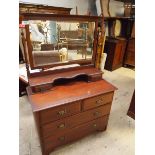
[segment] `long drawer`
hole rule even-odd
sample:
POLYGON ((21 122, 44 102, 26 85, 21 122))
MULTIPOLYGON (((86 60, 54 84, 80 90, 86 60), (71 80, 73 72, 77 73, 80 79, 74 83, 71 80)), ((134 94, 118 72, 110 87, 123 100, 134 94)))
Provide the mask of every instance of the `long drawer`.
POLYGON ((98 130, 99 131, 105 130, 107 125, 108 119, 108 114, 107 116, 101 117, 95 120, 94 120, 82 125, 69 130, 68 132, 64 133, 63 134, 58 136, 59 135, 50 136, 52 137, 47 138, 44 144, 44 149, 47 151, 49 151, 55 148, 56 147, 67 143, 78 139, 83 137, 93 132, 98 130))
POLYGON ((81 101, 79 101, 65 105, 60 106, 53 108, 49 108, 51 109, 44 110, 40 112, 40 118, 41 124, 43 124, 53 121, 64 118, 65 117, 69 116, 73 114, 79 113, 81 110, 81 101))
POLYGON ((44 138, 50 136, 54 134, 59 134, 61 131, 61 133, 65 132, 71 128, 72 128, 83 123, 85 123, 87 122, 103 116, 106 115, 108 115, 110 112, 111 107, 111 103, 107 103, 109 104, 106 104, 97 108, 91 110, 85 111, 87 112, 82 112, 78 114, 74 115, 70 117, 65 118, 54 122, 50 123, 47 124, 42 126, 42 135, 44 138))
POLYGON ((112 92, 108 93, 107 93, 103 95, 101 95, 94 97, 89 98, 84 100, 82 106, 82 110, 84 111, 90 109, 95 108, 99 106, 103 105, 107 103, 112 102, 113 96, 114 93, 112 92))

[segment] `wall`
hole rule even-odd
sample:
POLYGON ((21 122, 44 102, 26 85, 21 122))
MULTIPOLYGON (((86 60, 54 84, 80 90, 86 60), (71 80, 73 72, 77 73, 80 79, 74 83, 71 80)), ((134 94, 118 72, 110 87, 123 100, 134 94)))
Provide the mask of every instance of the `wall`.
POLYGON ((101 14, 101 9, 100 0, 96 0, 96 3, 97 13, 99 17, 101 14))
POLYGON ((117 1, 113 0, 110 0, 110 4, 109 7, 110 13, 112 17, 115 16, 124 16, 124 3, 122 2, 117 1))
MULTIPOLYGON (((113 0, 110 0, 109 7, 109 9, 111 16, 124 16, 124 3, 122 2, 117 1, 113 0)), ((96 0, 97 12, 98 16, 99 14, 100 16, 101 12, 100 0, 96 0)), ((103 4, 107 4, 109 2, 106 0, 101 0, 104 1, 103 4)), ((108 16, 108 13, 107 13, 103 16, 108 16)), ((103 12, 108 12, 106 10, 103 12)))

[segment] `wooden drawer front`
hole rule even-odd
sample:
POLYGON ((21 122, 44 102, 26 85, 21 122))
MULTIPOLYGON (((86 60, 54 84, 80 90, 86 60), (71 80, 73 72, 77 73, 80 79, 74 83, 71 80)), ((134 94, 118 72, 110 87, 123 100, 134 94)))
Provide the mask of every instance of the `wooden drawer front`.
POLYGON ((87 123, 78 127, 77 127, 69 133, 69 136, 67 138, 67 142, 70 142, 76 140, 85 136, 95 131, 101 131, 105 130, 107 125, 109 116, 108 115, 103 117, 102 117, 87 123))
POLYGON ((99 131, 105 130, 107 125, 108 119, 108 114, 107 116, 101 117, 95 120, 89 122, 85 124, 79 126, 72 129, 71 129, 65 133, 64 133, 60 135, 56 135, 46 138, 44 142, 44 149, 47 151, 49 151, 55 148, 56 147, 69 142, 76 140, 85 136, 93 132, 98 130, 99 131))
POLYGON ((86 110, 100 106, 110 102, 112 102, 113 96, 114 93, 112 92, 113 93, 108 93, 103 95, 97 96, 92 98, 86 99, 83 101, 83 105, 82 106, 83 110, 86 110))
POLYGON ((73 114, 77 113, 81 111, 81 102, 79 101, 74 103, 73 103, 57 107, 48 109, 48 110, 41 111, 40 116, 40 118, 41 124, 49 123, 48 122, 57 120, 73 114))
POLYGON ((106 115, 108 115, 110 112, 111 107, 111 103, 104 105, 94 109, 84 112, 74 115, 70 117, 65 118, 58 121, 47 124, 42 127, 42 133, 44 138, 50 136, 54 134, 59 134, 61 132, 65 132, 71 128, 76 127, 76 126, 87 122, 103 116, 106 115))
POLYGON ((45 138, 49 136, 54 135, 58 133, 60 133, 66 131, 66 130, 68 127, 68 120, 67 122, 65 117, 64 119, 59 120, 45 125, 41 127, 42 134, 43 138, 45 138))

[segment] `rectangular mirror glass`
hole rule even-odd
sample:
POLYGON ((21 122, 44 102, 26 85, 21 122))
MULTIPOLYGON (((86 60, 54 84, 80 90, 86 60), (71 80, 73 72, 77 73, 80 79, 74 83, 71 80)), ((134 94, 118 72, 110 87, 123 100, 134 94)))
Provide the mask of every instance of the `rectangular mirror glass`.
POLYGON ((94 34, 95 28, 95 22, 87 22, 81 21, 83 22, 75 21, 77 22, 71 21, 59 21, 43 20, 45 21, 39 20, 31 20, 27 21, 23 21, 23 24, 27 24, 29 25, 30 37, 32 47, 32 51, 34 66, 41 66, 53 64, 65 63, 77 60, 91 60, 93 55, 94 34))

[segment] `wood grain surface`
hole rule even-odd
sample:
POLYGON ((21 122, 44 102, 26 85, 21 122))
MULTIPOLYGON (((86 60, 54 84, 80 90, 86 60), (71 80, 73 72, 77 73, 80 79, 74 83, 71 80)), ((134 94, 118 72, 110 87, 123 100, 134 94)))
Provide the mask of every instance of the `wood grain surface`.
POLYGON ((32 106, 32 109, 34 112, 50 108, 54 107, 68 103, 71 103, 80 100, 103 94, 105 93, 112 92, 117 89, 117 88, 106 81, 104 80, 98 80, 100 81, 92 82, 78 82, 67 84, 67 88, 66 85, 58 86, 55 87, 48 91, 42 93, 32 94, 31 96, 31 92, 29 87, 27 88, 28 96, 32 106))

